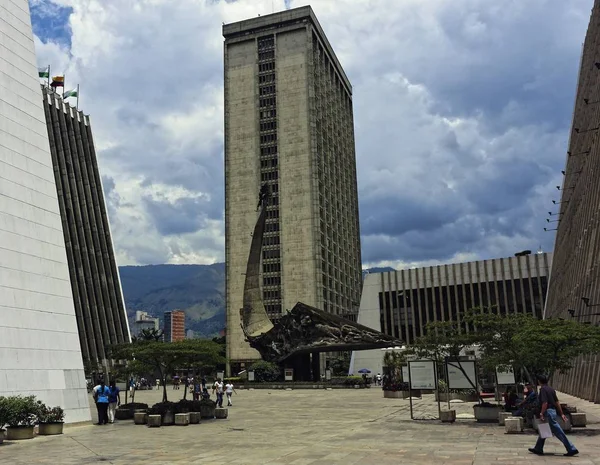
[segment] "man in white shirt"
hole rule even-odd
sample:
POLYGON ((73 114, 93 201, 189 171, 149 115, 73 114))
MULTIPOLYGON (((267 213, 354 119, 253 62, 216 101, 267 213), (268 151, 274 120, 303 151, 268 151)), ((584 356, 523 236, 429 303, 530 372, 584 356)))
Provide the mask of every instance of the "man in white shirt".
POLYGON ((227 396, 228 406, 232 406, 232 400, 231 402, 232 393, 235 392, 237 393, 234 388, 233 384, 230 382, 225 385, 225 392, 227 396))
POLYGON ((217 399, 217 404, 219 408, 222 408, 223 398, 223 390, 224 386, 223 383, 220 378, 219 379, 218 377, 213 386, 213 393, 217 392, 216 393, 217 399))

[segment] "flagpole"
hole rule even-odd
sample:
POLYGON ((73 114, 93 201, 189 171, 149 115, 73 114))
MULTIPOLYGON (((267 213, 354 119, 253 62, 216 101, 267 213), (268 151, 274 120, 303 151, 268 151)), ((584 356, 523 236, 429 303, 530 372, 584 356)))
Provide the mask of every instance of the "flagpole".
POLYGON ((64 93, 66 81, 66 73, 63 73, 63 84, 62 88, 63 86, 62 97, 64 103, 64 93))
POLYGON ((49 63, 48 68, 48 72, 47 83, 49 90, 50 88, 50 82, 51 70, 51 66, 49 63))
POLYGON ((77 93, 76 110, 78 111, 79 95, 79 87, 80 87, 78 83, 77 88, 77 93))

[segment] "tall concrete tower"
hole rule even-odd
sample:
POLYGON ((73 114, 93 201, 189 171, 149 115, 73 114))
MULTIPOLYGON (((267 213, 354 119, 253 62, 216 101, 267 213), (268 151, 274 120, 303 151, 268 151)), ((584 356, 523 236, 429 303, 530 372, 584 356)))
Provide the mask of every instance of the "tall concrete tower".
POLYGON ((129 328, 111 234, 89 117, 63 100, 61 96, 45 86, 42 90, 45 116, 57 190, 76 314, 83 357, 93 368, 102 364, 109 358, 107 346, 130 341, 129 328))
POLYGON ((0 62, 4 64, 0 70, 0 345, 0 395, 33 394, 51 406, 59 405, 65 409, 67 423, 91 420, 78 331, 63 232, 38 76, 28 4, 27 0, 0 0, 0 62))
POLYGON ((312 9, 308 6, 230 24, 224 26, 225 128, 225 198, 227 326, 227 355, 233 371, 260 357, 245 341, 240 326, 244 276, 253 228, 257 218, 256 207, 261 184, 268 184, 274 197, 269 207, 262 257, 263 298, 270 317, 275 319, 300 301, 336 314, 355 318, 359 305, 361 282, 361 265, 352 94, 351 85, 312 9))

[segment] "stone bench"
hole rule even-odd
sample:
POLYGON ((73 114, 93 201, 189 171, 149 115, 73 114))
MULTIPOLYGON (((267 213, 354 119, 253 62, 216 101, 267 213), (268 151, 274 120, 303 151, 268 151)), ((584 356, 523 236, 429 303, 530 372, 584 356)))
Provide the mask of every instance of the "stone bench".
POLYGON ((505 424, 505 420, 509 418, 513 418, 512 412, 499 412, 498 415, 499 424, 500 426, 504 426, 505 424))
POLYGON ((218 419, 226 419, 228 416, 228 409, 226 408, 216 408, 215 411, 215 417, 218 419))
POLYGON ((149 428, 150 427, 160 427, 161 425, 162 419, 161 415, 148 415, 147 420, 149 428))
POLYGON ((582 413, 571 413, 570 418, 571 416, 571 423, 573 427, 585 427, 587 423, 586 413, 580 412, 582 413))
POLYGON ((176 414, 175 415, 175 425, 184 426, 185 426, 189 425, 190 421, 190 414, 188 413, 178 413, 176 414))
POLYGON ((523 418, 519 417, 504 418, 505 432, 508 434, 514 434, 523 432, 524 425, 523 418))
POLYGON ((443 410, 441 411, 440 412, 440 420, 443 422, 453 423, 456 419, 456 410, 443 410))
POLYGON ((134 415, 134 424, 139 425, 145 425, 147 422, 148 414, 145 412, 135 412, 134 415))
POLYGON ((201 416, 200 412, 191 412, 189 413, 190 419, 190 424, 199 424, 200 422, 201 416))
MULTIPOLYGON (((569 418, 567 415, 567 422, 564 422, 561 417, 557 417, 557 422, 561 427, 564 432, 570 432, 572 429, 572 425, 570 420, 569 422, 569 418)), ((534 430, 538 431, 539 418, 535 417, 532 425, 534 430)))

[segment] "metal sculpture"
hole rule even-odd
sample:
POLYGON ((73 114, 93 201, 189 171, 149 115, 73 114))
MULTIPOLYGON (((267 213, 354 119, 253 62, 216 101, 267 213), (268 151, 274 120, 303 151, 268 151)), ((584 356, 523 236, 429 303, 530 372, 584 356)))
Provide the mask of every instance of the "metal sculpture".
POLYGON ((344 351, 374 349, 402 345, 402 341, 370 328, 299 302, 291 310, 273 323, 266 312, 262 299, 260 284, 260 266, 262 245, 266 222, 266 211, 272 196, 267 184, 261 187, 257 209, 261 209, 254 229, 246 272, 243 302, 243 307, 240 312, 242 329, 249 344, 260 353, 264 360, 280 363, 295 355, 327 351, 344 351))

